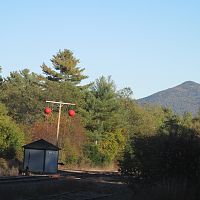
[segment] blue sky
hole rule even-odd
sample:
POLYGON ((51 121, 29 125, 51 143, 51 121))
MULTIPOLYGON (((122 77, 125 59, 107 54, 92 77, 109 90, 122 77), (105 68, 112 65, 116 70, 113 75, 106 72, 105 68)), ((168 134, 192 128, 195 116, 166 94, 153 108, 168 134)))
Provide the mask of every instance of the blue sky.
POLYGON ((44 62, 50 65, 50 58, 60 50, 69 49, 73 51, 76 57, 80 59, 80 66, 85 68, 85 74, 89 75, 87 82, 93 81, 102 75, 111 75, 118 89, 125 87, 131 87, 135 98, 139 98, 147 96, 153 93, 176 85, 188 80, 192 80, 200 83, 200 1, 189 0, 136 0, 72 0, 33 0, 28 1, 0 0, 0 64, 3 68, 3 77, 7 76, 10 71, 20 70, 28 68, 37 73, 41 73, 40 65, 44 62))

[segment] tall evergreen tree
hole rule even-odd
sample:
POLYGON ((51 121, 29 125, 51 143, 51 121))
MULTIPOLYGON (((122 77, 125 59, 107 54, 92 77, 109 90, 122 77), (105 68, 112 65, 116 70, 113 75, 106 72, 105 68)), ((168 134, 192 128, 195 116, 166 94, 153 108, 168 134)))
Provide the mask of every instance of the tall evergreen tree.
POLYGON ((123 125, 120 113, 120 105, 118 100, 114 82, 111 79, 111 77, 105 77, 103 76, 98 79, 95 82, 90 88, 85 98, 85 110, 87 114, 85 115, 87 120, 86 125, 86 129, 88 130, 89 142, 86 147, 86 154, 94 165, 104 165, 108 164, 114 160, 121 150, 124 143, 124 138, 122 128, 123 125))
POLYGON ((77 84, 81 82, 82 80, 87 78, 88 77, 82 74, 85 69, 77 66, 79 63, 80 62, 79 59, 75 58, 72 51, 71 51, 67 49, 62 50, 64 51, 59 50, 59 51, 56 55, 55 54, 51 60, 53 67, 54 68, 47 66, 44 62, 43 65, 41 67, 43 72, 46 74, 48 79, 54 81, 62 81, 60 82, 66 81, 71 82, 77 84))
POLYGON ((89 117, 89 120, 86 126, 87 129, 93 132, 98 131, 99 133, 108 132, 115 130, 116 130, 116 128, 120 126, 120 115, 119 111, 120 109, 119 104, 117 100, 117 97, 114 83, 111 79, 111 77, 107 78, 103 76, 96 80, 96 81, 93 86, 90 87, 90 90, 86 96, 86 105, 85 109, 88 113, 89 117))

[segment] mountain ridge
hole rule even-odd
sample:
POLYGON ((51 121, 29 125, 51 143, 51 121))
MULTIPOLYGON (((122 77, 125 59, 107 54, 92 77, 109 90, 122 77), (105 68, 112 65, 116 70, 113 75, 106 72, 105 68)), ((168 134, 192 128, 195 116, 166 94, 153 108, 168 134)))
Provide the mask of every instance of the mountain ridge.
POLYGON ((179 114, 183 114, 186 112, 191 112, 194 116, 198 113, 200 106, 200 84, 193 81, 186 81, 174 87, 163 90, 146 97, 137 100, 138 103, 144 105, 142 104, 158 105, 166 107, 170 107, 175 113, 179 114))

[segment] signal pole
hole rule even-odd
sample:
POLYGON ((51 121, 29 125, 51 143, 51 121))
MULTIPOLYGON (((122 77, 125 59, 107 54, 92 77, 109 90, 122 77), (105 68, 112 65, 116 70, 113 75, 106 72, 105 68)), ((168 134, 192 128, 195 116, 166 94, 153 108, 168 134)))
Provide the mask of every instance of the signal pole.
POLYGON ((60 102, 54 101, 46 101, 47 103, 58 104, 59 106, 58 120, 57 127, 57 131, 56 144, 58 147, 58 139, 59 135, 60 123, 61 113, 61 109, 63 105, 77 105, 73 103, 65 103, 61 101, 60 102))

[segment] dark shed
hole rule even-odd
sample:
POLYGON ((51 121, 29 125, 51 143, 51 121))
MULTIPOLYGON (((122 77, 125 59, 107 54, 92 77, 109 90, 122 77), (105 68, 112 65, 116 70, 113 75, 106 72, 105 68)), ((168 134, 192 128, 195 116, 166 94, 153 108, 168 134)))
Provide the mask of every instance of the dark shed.
POLYGON ((23 166, 25 170, 28 166, 29 171, 33 172, 46 173, 57 173, 58 167, 58 161, 59 151, 60 149, 56 146, 42 139, 39 140, 23 146, 24 150, 24 159, 23 166))

